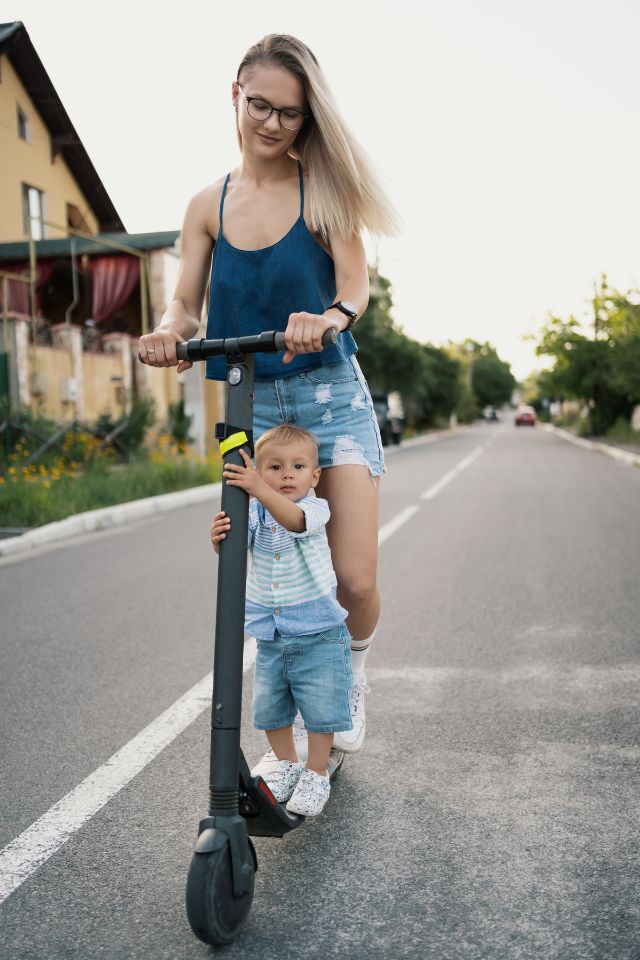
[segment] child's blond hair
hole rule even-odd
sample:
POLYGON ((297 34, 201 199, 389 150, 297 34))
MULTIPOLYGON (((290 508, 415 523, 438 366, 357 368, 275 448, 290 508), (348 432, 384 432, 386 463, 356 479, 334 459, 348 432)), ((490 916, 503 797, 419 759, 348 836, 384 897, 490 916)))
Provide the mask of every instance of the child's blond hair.
POLYGON ((289 424, 282 424, 268 430, 262 434, 255 444, 256 465, 259 467, 265 456, 265 448, 275 444, 289 444, 302 442, 310 446, 313 451, 312 455, 315 459, 315 466, 318 466, 318 441, 314 434, 297 426, 289 424))

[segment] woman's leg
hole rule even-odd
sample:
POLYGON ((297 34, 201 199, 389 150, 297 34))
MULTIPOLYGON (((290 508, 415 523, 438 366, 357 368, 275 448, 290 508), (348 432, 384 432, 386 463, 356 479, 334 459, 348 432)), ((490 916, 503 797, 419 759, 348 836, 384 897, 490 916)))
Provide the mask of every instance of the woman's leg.
POLYGON ((338 584, 337 597, 342 606, 348 610, 349 615, 346 622, 355 646, 371 637, 378 621, 380 608, 380 597, 377 587, 377 559, 380 477, 372 478, 368 468, 358 464, 343 464, 323 469, 316 491, 317 495, 328 500, 331 512, 327 533, 338 584))

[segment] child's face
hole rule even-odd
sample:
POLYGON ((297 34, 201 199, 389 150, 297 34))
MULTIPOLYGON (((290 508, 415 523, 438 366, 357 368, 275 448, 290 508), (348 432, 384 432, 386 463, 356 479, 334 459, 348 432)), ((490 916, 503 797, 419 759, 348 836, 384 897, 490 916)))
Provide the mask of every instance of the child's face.
POLYGON ((316 487, 321 471, 316 465, 315 452, 310 444, 300 441, 286 444, 269 444, 262 455, 258 471, 267 485, 294 502, 306 496, 311 487, 316 487))

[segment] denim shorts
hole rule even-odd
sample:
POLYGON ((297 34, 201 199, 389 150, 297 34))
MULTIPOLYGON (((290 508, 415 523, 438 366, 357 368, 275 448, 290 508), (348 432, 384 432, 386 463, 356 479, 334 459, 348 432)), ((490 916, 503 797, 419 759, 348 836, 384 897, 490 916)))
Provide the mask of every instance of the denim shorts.
POLYGON ((352 684, 350 634, 345 625, 341 624, 319 633, 300 636, 281 636, 277 630, 273 640, 258 640, 253 699, 253 721, 256 729, 273 730, 292 725, 298 708, 301 712, 307 730, 311 732, 328 733, 352 729, 349 705, 349 696, 352 684))
POLYGON ((372 477, 383 475, 386 471, 379 427, 369 388, 356 358, 353 355, 341 361, 280 377, 256 378, 254 385, 254 441, 267 430, 282 423, 291 423, 308 430, 317 437, 319 446, 319 466, 323 468, 347 464, 362 464, 367 466, 372 477))

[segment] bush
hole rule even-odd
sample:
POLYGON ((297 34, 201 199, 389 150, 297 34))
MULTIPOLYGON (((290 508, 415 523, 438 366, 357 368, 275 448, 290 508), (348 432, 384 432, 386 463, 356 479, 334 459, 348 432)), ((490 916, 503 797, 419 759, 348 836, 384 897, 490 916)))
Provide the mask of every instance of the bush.
POLYGON ((613 426, 608 430, 606 435, 608 439, 621 443, 633 443, 640 444, 640 432, 633 430, 629 421, 623 417, 618 417, 613 426))
POLYGON ((49 474, 42 468, 33 476, 21 474, 16 468, 4 478, 0 477, 0 526, 21 527, 35 527, 78 513, 128 501, 218 481, 221 475, 220 457, 215 454, 204 462, 191 463, 184 458, 162 453, 158 451, 149 456, 142 450, 128 464, 113 466, 105 462, 95 461, 83 471, 73 475, 56 470, 49 474))
POLYGON ((170 436, 173 438, 182 452, 188 443, 193 442, 193 438, 188 434, 193 420, 193 416, 185 414, 184 405, 182 398, 179 402, 169 405, 169 416, 165 427, 170 436))
MULTIPOLYGON (((130 410, 126 415, 128 422, 126 426, 117 436, 116 440, 122 445, 128 456, 139 450, 143 445, 147 431, 153 424, 155 420, 155 400, 151 395, 134 396, 131 400, 130 410)), ((111 414, 106 413, 97 418, 95 429, 100 437, 105 438, 115 429, 121 419, 114 420, 111 414)))

